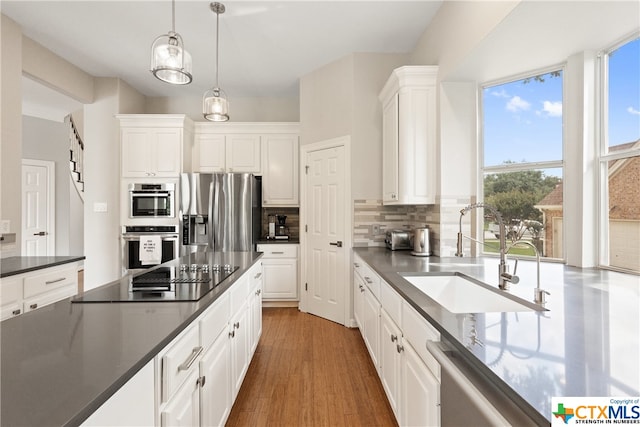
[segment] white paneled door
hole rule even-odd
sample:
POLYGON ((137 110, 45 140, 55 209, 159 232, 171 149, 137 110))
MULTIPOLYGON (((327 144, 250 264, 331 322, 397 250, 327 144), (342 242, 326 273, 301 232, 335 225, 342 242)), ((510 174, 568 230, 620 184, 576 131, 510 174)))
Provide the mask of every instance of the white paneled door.
POLYGON ((307 152, 305 161, 306 175, 305 201, 306 209, 305 221, 307 226, 305 251, 306 279, 306 308, 308 312, 339 323, 345 324, 345 309, 346 291, 349 286, 347 271, 349 248, 345 247, 346 230, 345 221, 347 207, 345 201, 345 146, 338 146, 307 152))
POLYGON ((22 168, 22 256, 43 256, 54 255, 54 238, 53 234, 54 220, 54 162, 23 159, 22 168))

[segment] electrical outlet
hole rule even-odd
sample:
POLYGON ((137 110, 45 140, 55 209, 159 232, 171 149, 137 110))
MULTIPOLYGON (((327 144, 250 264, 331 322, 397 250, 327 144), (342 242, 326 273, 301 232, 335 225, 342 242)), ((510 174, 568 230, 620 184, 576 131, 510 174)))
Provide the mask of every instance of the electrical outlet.
POLYGON ((108 206, 106 202, 94 202, 93 207, 93 211, 96 212, 108 212, 108 206))
POLYGON ((373 225, 372 226, 372 232, 375 236, 376 235, 380 234, 380 231, 381 229, 379 224, 375 224, 373 225))

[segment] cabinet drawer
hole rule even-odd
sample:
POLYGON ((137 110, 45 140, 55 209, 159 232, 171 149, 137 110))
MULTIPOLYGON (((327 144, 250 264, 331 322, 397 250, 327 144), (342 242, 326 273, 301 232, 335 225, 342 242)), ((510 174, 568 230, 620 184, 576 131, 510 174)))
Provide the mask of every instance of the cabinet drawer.
POLYGON ((363 264, 362 271, 362 276, 367 286, 378 300, 380 300, 380 283, 381 279, 367 264, 363 264))
POLYGON ((297 258, 298 245, 292 244, 259 244, 256 251, 264 253, 263 258, 297 258))
POLYGON ((440 366, 427 349, 426 344, 428 340, 436 341, 440 341, 440 334, 433 326, 412 307, 405 301, 402 302, 402 321, 403 339, 409 342, 416 352, 432 372, 437 379, 440 380, 440 366))
POLYGON ((380 301, 382 306, 392 319, 397 325, 401 325, 402 302, 403 300, 397 292, 387 283, 383 280, 381 280, 380 285, 380 301))
POLYGON ((24 279, 20 278, 9 277, 7 278, 0 279, 0 294, 2 298, 1 301, 1 305, 3 306, 21 301, 23 297, 22 287, 24 279))
POLYGON ((354 255, 353 265, 354 271, 355 272, 360 275, 361 279, 364 275, 363 270, 363 266, 366 265, 357 255, 354 255))
POLYGON ((27 298, 33 296, 59 288, 71 285, 77 285, 77 267, 72 267, 60 268, 47 271, 44 273, 26 277, 24 279, 24 297, 27 298))
POLYGON ((229 321, 230 315, 229 294, 227 292, 221 297, 211 306, 207 310, 201 318, 199 323, 200 327, 200 343, 205 350, 211 345, 222 331, 226 329, 229 321))
POLYGON ((48 305, 72 296, 76 294, 77 290, 77 286, 75 284, 71 284, 64 287, 57 287, 53 290, 36 295, 30 298, 25 298, 23 302, 23 312, 25 313, 48 305))
POLYGON ((194 369, 198 368, 198 356, 203 350, 199 343, 199 329, 196 325, 192 325, 176 340, 168 348, 161 356, 162 398, 162 402, 167 402, 170 398, 194 369))

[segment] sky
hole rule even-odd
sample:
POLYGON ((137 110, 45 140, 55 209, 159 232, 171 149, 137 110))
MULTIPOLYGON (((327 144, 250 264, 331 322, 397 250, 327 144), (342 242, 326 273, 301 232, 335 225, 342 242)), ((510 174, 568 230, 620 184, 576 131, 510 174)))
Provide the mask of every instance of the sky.
MULTIPOLYGON (((545 73, 543 82, 532 80, 525 84, 522 80, 485 88, 483 92, 483 123, 485 157, 484 162, 485 166, 500 165, 506 161, 523 162, 562 160, 562 77, 554 77, 545 73)), ((617 145, 637 140, 640 136, 640 38, 624 45, 611 55, 609 65, 609 145, 617 145)))

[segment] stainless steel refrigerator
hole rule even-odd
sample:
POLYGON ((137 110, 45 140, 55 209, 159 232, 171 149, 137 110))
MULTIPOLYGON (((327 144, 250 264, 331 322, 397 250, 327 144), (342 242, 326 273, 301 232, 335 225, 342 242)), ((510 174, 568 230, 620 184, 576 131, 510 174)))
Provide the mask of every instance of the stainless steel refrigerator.
POLYGON ((180 202, 179 206, 181 237, 182 246, 181 251, 182 255, 198 251, 253 251, 260 235, 261 221, 261 178, 247 173, 182 173, 180 183, 180 202))

